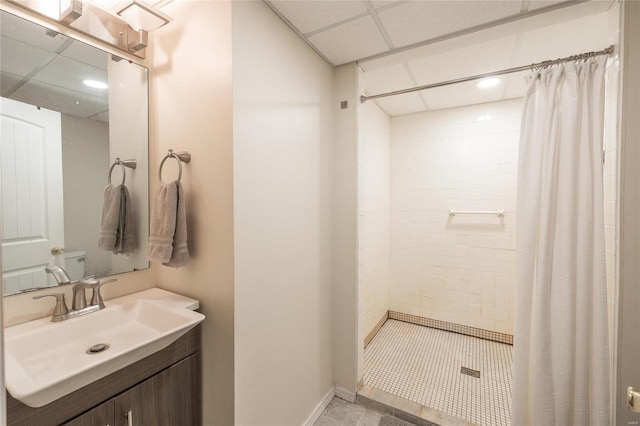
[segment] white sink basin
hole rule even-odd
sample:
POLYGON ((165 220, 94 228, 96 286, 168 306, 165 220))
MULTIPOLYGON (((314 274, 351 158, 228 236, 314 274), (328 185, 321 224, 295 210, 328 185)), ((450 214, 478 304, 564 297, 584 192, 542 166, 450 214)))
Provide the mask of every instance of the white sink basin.
POLYGON ((199 307, 199 301, 156 288, 105 301, 105 309, 79 317, 56 323, 51 322, 49 317, 32 321, 5 329, 5 386, 12 396, 30 407, 40 407, 165 348, 203 320, 205 315, 192 311, 199 307), (108 349, 96 354, 86 354, 89 348, 100 343, 109 345, 108 349))

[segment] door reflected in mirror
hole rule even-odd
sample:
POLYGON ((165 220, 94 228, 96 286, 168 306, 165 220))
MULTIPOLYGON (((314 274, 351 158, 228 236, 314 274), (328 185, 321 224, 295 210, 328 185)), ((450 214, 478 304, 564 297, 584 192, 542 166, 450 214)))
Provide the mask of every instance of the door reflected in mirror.
POLYGON ((50 266, 61 266, 74 281, 89 275, 108 275, 149 268, 145 257, 148 231, 148 71, 143 67, 6 12, 0 11, 1 52, 0 72, 0 182, 2 225, 3 294, 8 295, 56 285, 56 280, 44 270, 50 266), (129 199, 105 200, 105 190, 110 179, 113 184, 110 193, 125 194, 129 199), (117 160, 135 160, 136 168, 120 166, 117 160), (123 249, 122 240, 135 246, 123 249))

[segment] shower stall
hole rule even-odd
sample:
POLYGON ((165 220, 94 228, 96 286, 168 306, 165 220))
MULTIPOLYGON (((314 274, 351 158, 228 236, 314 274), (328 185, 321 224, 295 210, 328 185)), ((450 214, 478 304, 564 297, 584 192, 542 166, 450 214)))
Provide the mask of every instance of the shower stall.
MULTIPOLYGON (((497 80, 465 78, 589 51, 600 51, 618 42, 618 12, 616 4, 606 10, 557 19, 553 24, 533 17, 519 28, 480 32, 457 43, 450 41, 399 54, 395 60, 377 59, 362 63, 361 84, 366 94, 389 92, 404 88, 390 76, 405 75, 405 87, 426 86, 428 90, 403 93, 383 98, 369 97, 360 109, 358 241, 358 372, 359 382, 358 397, 365 402, 373 401, 408 415, 407 420, 430 421, 438 424, 511 425, 513 343, 515 331, 516 246, 518 162, 525 79, 536 67, 523 67, 516 73, 506 73, 497 80), (562 33, 573 33, 580 42, 552 46, 549 40, 562 33), (502 60, 503 52, 508 52, 508 61, 502 60)), ((615 257, 617 193, 617 53, 607 50, 605 85, 604 107, 603 202, 610 340, 614 337, 615 257)))

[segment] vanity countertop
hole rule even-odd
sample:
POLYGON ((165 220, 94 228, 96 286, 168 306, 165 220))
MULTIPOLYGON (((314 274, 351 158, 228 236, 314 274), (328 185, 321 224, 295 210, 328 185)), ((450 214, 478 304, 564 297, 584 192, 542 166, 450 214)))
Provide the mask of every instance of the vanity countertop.
POLYGON ((204 315, 194 311, 200 306, 197 300, 157 288, 152 288, 106 301, 105 309, 83 316, 56 323, 50 322, 50 316, 5 328, 5 376, 6 388, 13 397, 32 407, 40 407, 131 364, 166 347, 204 320, 204 315), (99 344, 109 345, 105 351, 88 355, 88 349, 99 344))

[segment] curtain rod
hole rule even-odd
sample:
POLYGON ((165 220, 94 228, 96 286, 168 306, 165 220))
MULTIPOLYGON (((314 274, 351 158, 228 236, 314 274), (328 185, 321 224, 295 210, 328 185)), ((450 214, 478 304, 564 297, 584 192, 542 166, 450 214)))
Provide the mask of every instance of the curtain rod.
POLYGON ((368 96, 363 95, 359 98, 362 104, 368 100, 414 92, 434 88, 475 80, 494 76, 498 76, 522 71, 540 69, 566 62, 585 60, 598 56, 604 55, 608 55, 614 52, 614 46, 612 45, 602 50, 594 52, 588 52, 557 59, 544 61, 537 63, 491 72, 431 84, 410 88, 368 96))

